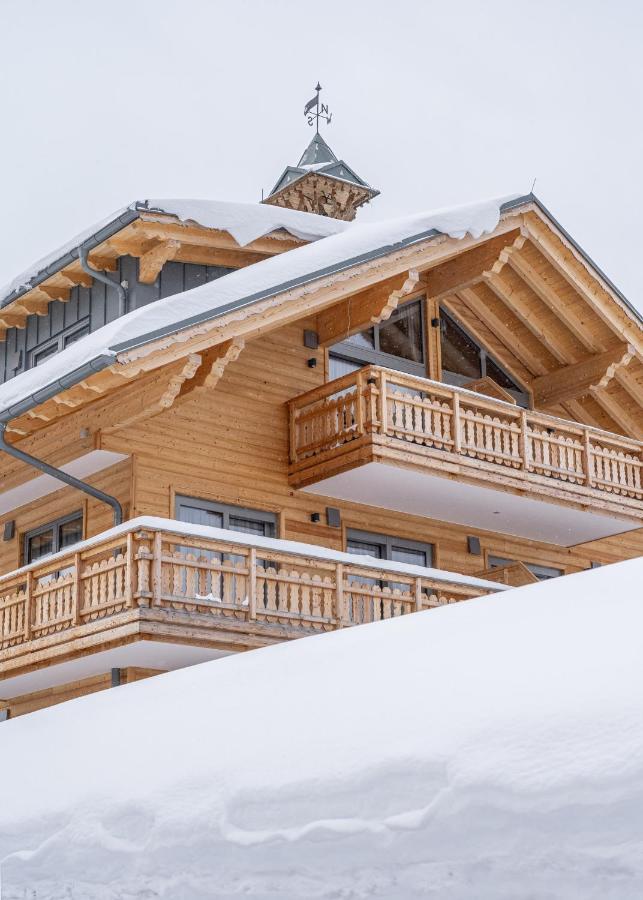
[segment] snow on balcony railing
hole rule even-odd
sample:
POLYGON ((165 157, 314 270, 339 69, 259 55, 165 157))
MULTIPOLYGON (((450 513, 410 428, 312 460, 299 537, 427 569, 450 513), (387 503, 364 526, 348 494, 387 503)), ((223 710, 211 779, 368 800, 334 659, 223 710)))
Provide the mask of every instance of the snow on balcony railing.
POLYGON ((365 435, 373 434, 445 453, 480 464, 490 463, 507 470, 556 482, 584 486, 600 492, 643 501, 643 443, 594 428, 522 408, 474 392, 376 366, 368 366, 290 400, 290 456, 294 471, 303 470, 317 460, 329 459, 333 451, 365 435))
POLYGON ((5 649, 131 610, 151 607, 252 622, 326 630, 379 620, 505 589, 502 585, 477 578, 412 565, 352 556, 312 545, 255 536, 165 519, 140 517, 47 558, 0 577, 0 649, 5 649))

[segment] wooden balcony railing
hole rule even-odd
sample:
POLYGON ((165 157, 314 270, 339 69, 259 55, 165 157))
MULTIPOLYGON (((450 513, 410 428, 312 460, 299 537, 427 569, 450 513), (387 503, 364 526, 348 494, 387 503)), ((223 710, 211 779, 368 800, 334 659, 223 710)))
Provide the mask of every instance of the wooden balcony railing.
POLYGON ((334 554, 318 547, 252 537, 218 529, 197 528, 170 520, 137 519, 77 546, 0 578, 0 651, 60 633, 71 632, 102 619, 116 619, 127 612, 146 610, 182 612, 216 623, 225 620, 317 630, 327 630, 385 619, 492 592, 503 587, 486 581, 395 563, 368 561, 342 553, 334 554))
POLYGON ((480 467, 492 465, 496 470, 536 478, 542 483, 583 486, 600 495, 631 500, 643 512, 643 443, 600 430, 522 408, 473 392, 375 366, 368 366, 290 400, 290 456, 292 481, 304 484, 325 476, 318 467, 314 480, 296 476, 368 434, 417 450, 439 451, 442 459, 449 457, 480 467))

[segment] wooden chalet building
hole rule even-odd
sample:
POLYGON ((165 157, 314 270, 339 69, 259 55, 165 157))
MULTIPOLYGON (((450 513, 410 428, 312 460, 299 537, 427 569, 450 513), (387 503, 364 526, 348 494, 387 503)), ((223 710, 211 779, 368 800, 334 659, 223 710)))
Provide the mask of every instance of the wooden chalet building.
POLYGON ((533 195, 378 223, 352 223, 356 209, 377 194, 316 135, 298 165, 287 169, 264 204, 153 200, 134 203, 20 275, 0 296, 0 717, 13 716, 95 690, 242 650, 419 610, 643 554, 643 326, 638 313, 533 195))

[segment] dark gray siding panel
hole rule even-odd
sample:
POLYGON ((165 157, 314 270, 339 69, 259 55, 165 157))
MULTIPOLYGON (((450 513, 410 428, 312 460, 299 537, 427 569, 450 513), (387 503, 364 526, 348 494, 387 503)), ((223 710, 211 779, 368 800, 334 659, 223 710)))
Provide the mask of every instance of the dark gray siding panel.
MULTIPOLYGON (((46 342, 57 337, 61 340, 66 330, 82 322, 89 322, 90 331, 94 331, 118 317, 118 296, 116 291, 95 280, 91 288, 75 287, 71 289, 69 302, 52 301, 45 316, 29 315, 25 329, 12 328, 7 330, 5 343, 0 343, 0 384, 30 367, 32 352, 46 342)), ((171 262, 166 263, 153 285, 141 284, 138 280, 138 260, 131 257, 123 257, 119 259, 117 272, 107 273, 110 278, 121 282, 126 281, 128 285, 128 309, 133 310, 155 301, 194 288, 223 276, 233 270, 228 268, 171 262)))

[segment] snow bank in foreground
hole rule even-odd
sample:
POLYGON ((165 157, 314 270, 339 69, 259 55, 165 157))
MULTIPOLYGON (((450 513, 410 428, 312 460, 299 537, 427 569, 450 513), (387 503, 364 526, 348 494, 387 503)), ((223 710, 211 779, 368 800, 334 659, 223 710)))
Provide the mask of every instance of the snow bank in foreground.
POLYGON ((0 805, 1 898, 238 898, 470 898, 474 900, 640 898, 643 893, 643 659, 641 652, 643 559, 444 608, 219 660, 79 700, 0 725, 0 758, 4 777, 0 805))

